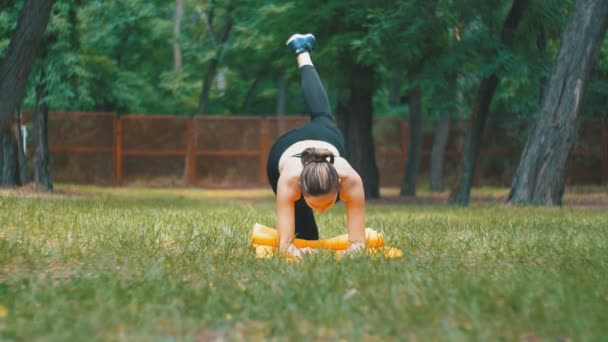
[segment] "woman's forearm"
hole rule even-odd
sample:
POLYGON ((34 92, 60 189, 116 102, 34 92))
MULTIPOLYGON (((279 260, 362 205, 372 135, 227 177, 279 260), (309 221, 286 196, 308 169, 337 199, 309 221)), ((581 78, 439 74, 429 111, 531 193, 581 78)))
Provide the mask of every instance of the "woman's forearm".
POLYGON ((348 237, 349 241, 352 243, 356 242, 361 243, 365 243, 365 210, 363 205, 357 205, 351 204, 350 207, 347 202, 347 215, 348 237))
POLYGON ((350 242, 360 242, 365 243, 365 199, 363 185, 359 177, 356 177, 354 182, 349 186, 346 202, 348 234, 350 242))

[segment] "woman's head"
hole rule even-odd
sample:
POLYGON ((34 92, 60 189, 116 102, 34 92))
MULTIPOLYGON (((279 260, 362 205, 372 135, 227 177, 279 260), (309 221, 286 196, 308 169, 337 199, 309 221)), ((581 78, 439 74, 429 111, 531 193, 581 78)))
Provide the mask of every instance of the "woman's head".
POLYGON ((301 155, 301 161, 303 165, 303 169, 300 178, 300 183, 301 191, 305 199, 309 206, 318 211, 322 211, 334 205, 336 195, 339 190, 339 179, 338 174, 333 165, 334 161, 334 155, 330 150, 318 148, 306 148, 301 155))

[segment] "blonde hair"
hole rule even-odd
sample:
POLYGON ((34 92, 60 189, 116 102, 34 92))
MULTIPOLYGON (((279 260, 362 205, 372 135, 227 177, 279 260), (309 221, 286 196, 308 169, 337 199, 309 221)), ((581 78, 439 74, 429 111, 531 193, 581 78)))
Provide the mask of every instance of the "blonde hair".
POLYGON ((334 192, 338 192, 339 188, 339 179, 337 171, 333 165, 335 157, 330 150, 321 148, 306 148, 301 154, 301 161, 304 166, 300 178, 300 184, 301 190, 304 195, 312 195, 310 196, 322 195, 334 192))

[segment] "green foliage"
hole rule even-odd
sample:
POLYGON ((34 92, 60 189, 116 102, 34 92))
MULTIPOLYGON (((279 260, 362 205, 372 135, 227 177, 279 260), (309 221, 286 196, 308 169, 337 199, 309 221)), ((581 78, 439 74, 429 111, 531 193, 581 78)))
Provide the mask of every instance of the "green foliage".
POLYGON ((41 100, 47 103, 50 108, 72 110, 94 108, 94 100, 90 91, 81 85, 86 78, 90 71, 83 62, 83 57, 79 49, 80 45, 78 33, 78 25, 77 12, 80 5, 79 0, 60 0, 54 5, 50 20, 40 48, 40 57, 32 73, 30 90, 24 102, 25 107, 36 107, 36 87, 44 84, 48 94, 41 100))
MULTIPOLYGON (((390 80, 396 70, 402 75, 401 97, 406 95, 408 87, 417 82, 422 87, 424 116, 435 118, 446 110, 459 117, 466 116, 481 78, 496 72, 501 79, 491 111, 500 116, 531 117, 536 111, 543 87, 560 45, 561 35, 573 6, 573 0, 529 1, 511 47, 501 46, 500 38, 504 20, 512 4, 512 0, 460 0, 438 1, 404 0, 369 1, 333 1, 307 0, 276 2, 235 0, 231 1, 184 1, 184 13, 179 36, 174 37, 175 1, 105 1, 57 0, 43 45, 44 49, 32 75, 24 107, 32 107, 35 102, 35 86, 43 82, 48 88, 47 103, 54 109, 115 111, 119 113, 168 113, 191 114, 196 112, 206 72, 212 59, 218 59, 220 72, 226 81, 226 89, 219 89, 216 79, 211 88, 209 112, 217 114, 240 114, 252 83, 257 82, 246 110, 254 114, 271 114, 275 111, 278 79, 285 78, 288 83, 288 113, 302 113, 299 95, 299 77, 293 57, 284 46, 285 39, 295 32, 314 32, 318 43, 312 56, 334 102, 357 76, 350 73, 351 63, 373 66, 378 77, 375 105, 377 116, 407 115, 407 105, 392 107, 388 103, 390 80), (178 42, 183 56, 182 68, 176 69, 173 64, 173 42, 178 42), (220 36, 228 20, 234 23, 226 44, 219 44, 220 36)), ((600 65, 590 85, 582 115, 601 112, 606 92, 605 68, 600 65)), ((0 14, 0 55, 8 45, 11 30, 15 25, 23 1, 8 1, 0 14)), ((599 63, 606 59, 603 51, 599 63)))
POLYGON ((91 75, 93 79, 86 85, 90 93, 99 95, 95 98, 95 105, 106 110, 121 112, 141 112, 156 113, 168 108, 159 105, 159 82, 162 71, 171 68, 171 38, 172 26, 167 7, 159 7, 155 2, 136 0, 114 2, 92 2, 84 6, 79 14, 80 23, 87 26, 81 38, 82 47, 91 62, 100 64, 89 66, 96 71, 91 75))
MULTIPOLYGON (((384 234, 386 244, 404 250, 404 259, 387 260, 358 257, 337 261, 328 253, 319 253, 295 265, 276 259, 256 260, 250 244, 251 227, 257 222, 271 225, 275 218, 271 191, 252 199, 235 201, 220 193, 197 190, 154 190, 57 186, 59 191, 77 191, 78 197, 19 198, 11 195, 0 200, 0 340, 203 340, 220 338, 228 340, 399 340, 404 338, 423 341, 434 340, 603 340, 608 312, 608 260, 605 253, 608 239, 608 216, 599 210, 576 208, 511 208, 499 205, 477 205, 459 210, 439 205, 368 205, 368 225, 384 234)), ((344 207, 339 206, 318 219, 322 238, 345 233, 344 207)), ((496 196, 496 191, 479 191, 479 195, 496 196)))
POLYGON ((10 2, 6 3, 1 3, 0 20, 0 61, 4 53, 10 42, 10 35, 12 30, 16 27, 18 15, 21 8, 21 4, 17 4, 10 2))
POLYGON ((530 118, 537 112, 542 94, 556 57, 561 39, 570 12, 573 8, 573 1, 531 1, 515 35, 515 43, 513 48, 501 50, 497 59, 498 74, 501 79, 501 83, 493 104, 493 112, 500 116, 513 116, 523 118, 530 118))
POLYGON ((605 110, 608 106, 608 40, 604 40, 596 66, 585 94, 584 96, 582 110, 581 109, 582 116, 593 116, 608 119, 608 111, 605 110))

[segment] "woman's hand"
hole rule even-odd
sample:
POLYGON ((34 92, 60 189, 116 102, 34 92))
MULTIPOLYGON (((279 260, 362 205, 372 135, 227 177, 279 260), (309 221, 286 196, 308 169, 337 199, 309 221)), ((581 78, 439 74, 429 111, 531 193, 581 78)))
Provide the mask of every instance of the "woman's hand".
POLYGON ((281 248, 281 251, 283 255, 289 257, 287 258, 301 259, 306 254, 311 254, 316 252, 316 250, 309 247, 303 248, 298 248, 292 243, 291 243, 285 248, 281 248))
POLYGON ((351 242, 349 246, 346 250, 338 251, 337 253, 337 257, 339 258, 355 256, 356 255, 364 252, 366 246, 365 243, 361 242, 351 242))
POLYGON ((365 243, 363 242, 351 242, 350 246, 345 250, 345 253, 350 254, 358 253, 363 251, 365 248, 365 243))

